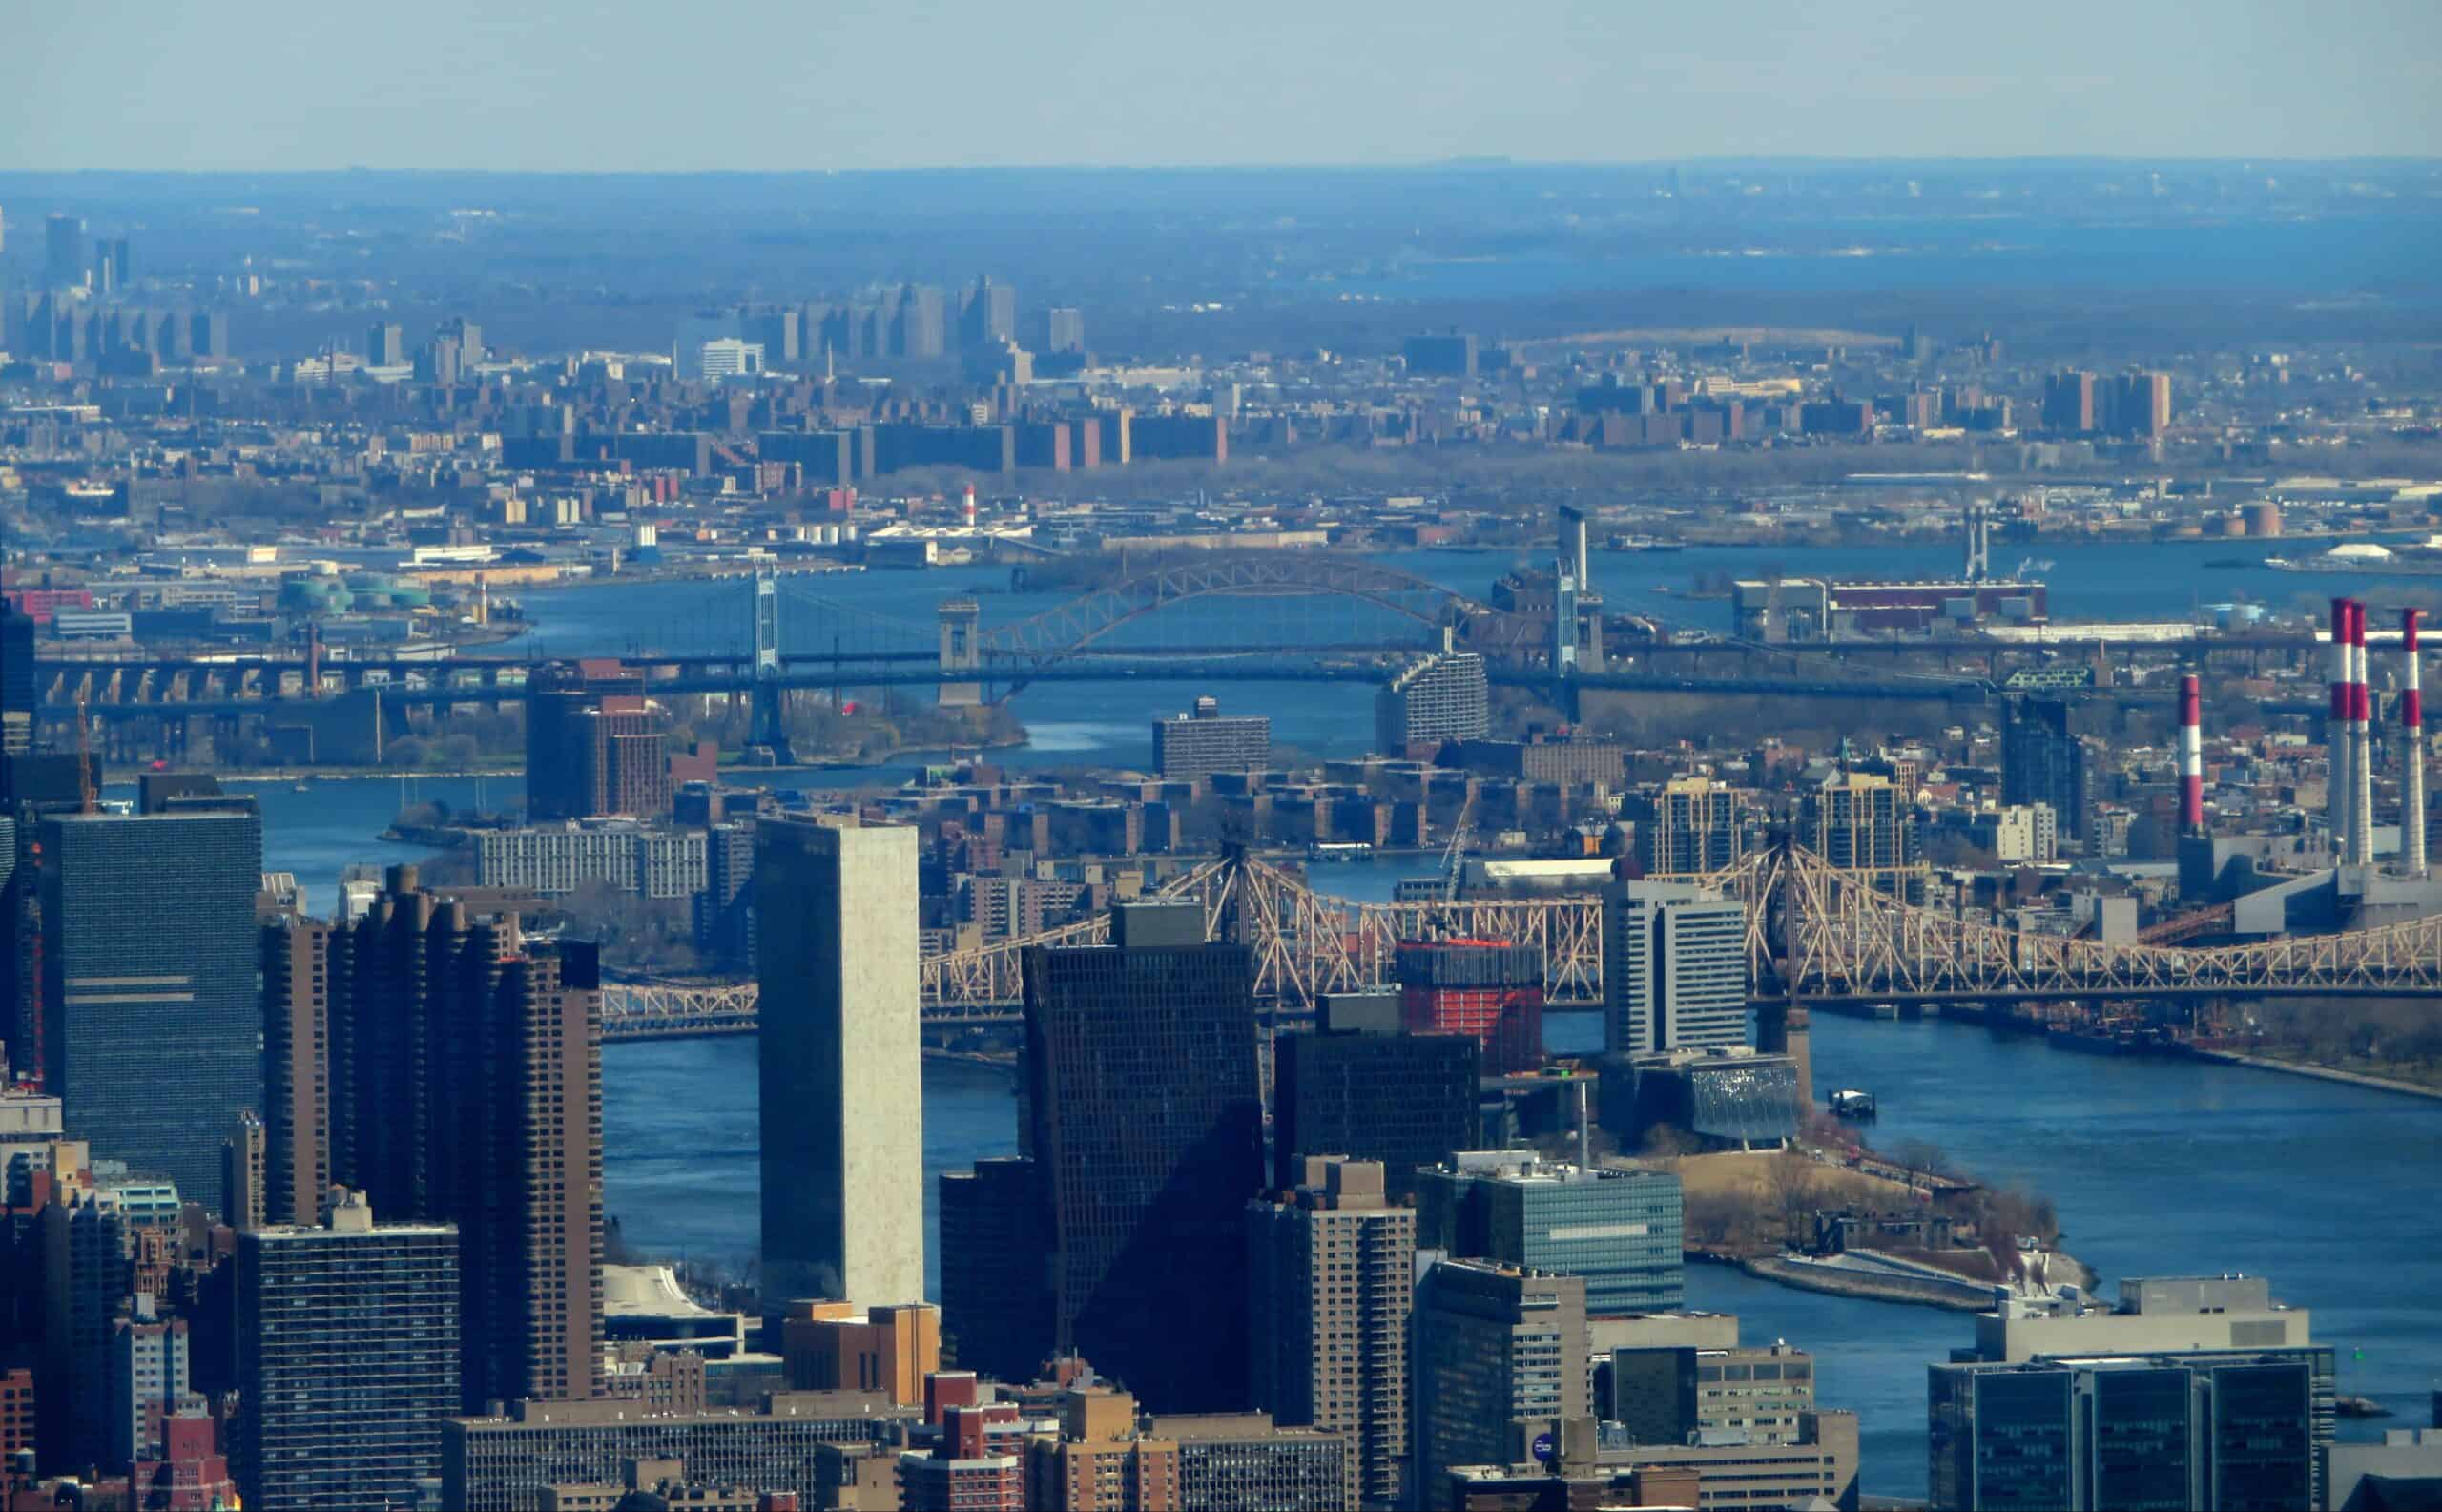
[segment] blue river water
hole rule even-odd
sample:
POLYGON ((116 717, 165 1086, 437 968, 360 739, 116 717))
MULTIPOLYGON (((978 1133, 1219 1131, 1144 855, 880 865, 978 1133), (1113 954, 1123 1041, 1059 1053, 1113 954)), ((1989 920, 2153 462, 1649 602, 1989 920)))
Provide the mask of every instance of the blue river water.
MULTIPOLYGON (((2216 1065, 2076 1056, 1955 1024, 1871 1024, 1822 1017, 1814 1029, 1817 1087, 1867 1087, 1882 1100, 1881 1143, 1929 1138, 1977 1177, 2041 1190, 2056 1199, 2071 1248, 2107 1281, 2128 1274, 2242 1271, 2270 1275, 2279 1297, 2315 1312, 2316 1336, 2339 1346, 2343 1390, 2371 1396, 2420 1423, 2428 1391, 2442 1381, 2442 1311, 2433 1293, 2442 1245, 2442 1104, 2216 1065)), ((613 1045, 605 1054, 607 1208, 637 1250, 742 1264, 755 1253, 757 1219, 755 1041, 740 1038, 613 1045)), ((1924 1489, 1924 1367, 1973 1337, 1964 1314, 1818 1296, 1704 1266, 1688 1275, 1689 1304, 1740 1314, 1749 1339, 1782 1337, 1818 1352, 1822 1400, 1861 1412, 1867 1490, 1918 1496, 1924 1489)), ((1011 764, 1142 764, 1150 756, 1147 721, 1214 691, 1230 705, 1272 714, 1277 741, 1318 756, 1356 753, 1369 743, 1370 718, 1339 685, 1037 684, 1017 704, 1033 738, 1011 764)), ((2369 589, 2367 580, 2201 568, 2204 560, 2264 553, 2270 543, 2049 549, 2056 616, 2171 617, 2239 596, 2282 607, 2305 596, 2369 589)), ((460 808, 514 804, 514 778, 252 783, 266 815, 266 868, 294 871, 322 911, 343 864, 415 860, 420 849, 372 840, 403 802, 437 799, 460 808)), ((673 584, 530 593, 535 649, 558 653, 733 649, 745 635, 736 585, 673 584)), ((924 1067, 927 1218, 939 1172, 1015 1149, 1015 1094, 1007 1072, 940 1061, 924 1067)), ((976 567, 918 575, 878 572, 815 580, 809 591, 925 630, 937 599, 975 591, 993 624, 1050 607, 1060 595, 1009 593, 1005 570, 976 567)), ((1727 617, 1723 605, 1677 599, 1698 573, 1765 568, 1769 553, 1728 549, 1599 558, 1597 580, 1612 604, 1711 626, 1727 617)), ((1946 548, 1806 554, 1806 571, 1934 575, 1954 565, 1946 548)), ((1507 553, 1423 551, 1393 558, 1409 570, 1475 594, 1513 559, 1507 553)), ((1431 857, 1315 867, 1314 883, 1340 896, 1381 898, 1397 876, 1430 871, 1431 857)), ((862 784, 899 781, 920 757, 820 778, 862 784)), ((1554 1046, 1578 1048, 1586 1025, 1553 1016, 1554 1046)), ((1212 635, 1233 617, 1223 605, 1185 633, 1212 635)), ((822 623, 809 613, 791 624, 809 635, 822 623)))
MULTIPOLYGON (((1361 755, 1372 742, 1371 704, 1346 684, 1147 679, 1107 683, 1038 683, 1020 692, 1012 705, 1032 737, 1025 747, 994 754, 1004 765, 1145 765, 1150 758, 1149 720, 1190 707, 1200 693, 1220 696, 1225 708, 1271 715, 1276 745, 1318 759, 1361 755)), ((2200 609, 2239 599, 2281 610, 2311 607, 2332 594, 2432 581, 2204 566, 2208 561, 2250 561, 2280 553, 2282 541, 2221 539, 2150 544, 2043 544, 2052 614, 2059 619, 2183 619, 2200 609)), ((784 579, 783 646, 793 653, 932 645, 934 605, 948 597, 974 595, 987 629, 1057 608, 1070 593, 1011 590, 1009 568, 979 565, 915 572, 881 570, 784 579)), ((735 580, 583 587, 528 591, 522 598, 537 626, 514 645, 530 654, 735 653, 749 641, 746 588, 735 580)), ((1595 553, 1592 574, 1609 608, 1692 629, 1728 630, 1728 604, 1686 596, 1700 577, 1771 570, 1836 576, 1936 577, 1957 570, 1954 548, 1929 546, 1816 549, 1707 548, 1670 553, 1595 553)), ((1185 603, 1112 632, 1101 644, 1121 647, 1251 645, 1272 632, 1311 640, 1418 636, 1422 627, 1391 611, 1343 601, 1212 599, 1185 603)), ((1480 597, 1502 571, 1530 558, 1525 551, 1428 549, 1376 554, 1373 559, 1450 590, 1480 597)), ((877 767, 826 773, 826 783, 898 782, 923 761, 922 752, 877 767)), ((1995 566, 2018 565, 2006 549, 1995 566)))
MULTIPOLYGON (((2109 1281, 2130 1274, 2242 1272, 2269 1275, 2280 1298, 2313 1311, 2315 1337, 2337 1346, 2343 1390, 2371 1396, 2418 1424, 2442 1368, 2442 1315, 2432 1292, 2442 1224, 2432 1185, 2442 1165, 2442 1104, 2241 1068, 2071 1054, 1958 1024, 1881 1024, 1819 1017, 1814 1041, 1817 1085, 1870 1087, 1882 1100, 1881 1143, 1930 1138, 1980 1178, 2048 1191, 2059 1205, 2068 1248, 2109 1281)), ((740 1038, 614 1045, 606 1054, 606 1199, 631 1244, 653 1253, 742 1260, 755 1245, 757 1190, 755 1041, 740 1038)), ((1817 1353, 1820 1400, 1860 1412, 1865 1489, 1880 1495, 1923 1495, 1925 1481, 1925 1367, 1973 1340, 1973 1319, 1951 1311, 1821 1296, 1703 1265, 1687 1274, 1688 1305, 1740 1315, 1748 1340, 1783 1338, 1817 1353)), ((929 1223, 939 1172, 1015 1150, 1016 1096, 1007 1072, 958 1062, 926 1064, 924 1177, 929 1223)))

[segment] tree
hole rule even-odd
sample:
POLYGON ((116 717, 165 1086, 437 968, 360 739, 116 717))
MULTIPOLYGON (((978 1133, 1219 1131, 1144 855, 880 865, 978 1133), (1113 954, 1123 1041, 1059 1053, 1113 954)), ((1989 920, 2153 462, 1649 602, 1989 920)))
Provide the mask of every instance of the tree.
POLYGON ((1812 1158, 1792 1146, 1784 1148, 1767 1166, 1766 1178, 1772 1208, 1780 1216, 1785 1241, 1793 1246, 1804 1243, 1811 1215, 1817 1204, 1818 1174, 1812 1158))

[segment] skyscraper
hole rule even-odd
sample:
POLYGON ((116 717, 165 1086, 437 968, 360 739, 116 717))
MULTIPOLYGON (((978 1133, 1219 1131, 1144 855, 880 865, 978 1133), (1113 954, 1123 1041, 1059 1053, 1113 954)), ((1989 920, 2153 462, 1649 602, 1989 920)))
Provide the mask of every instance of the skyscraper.
POLYGON ((1484 660, 1480 653, 1444 651, 1397 673, 1376 694, 1376 750, 1397 756, 1412 744, 1483 737, 1489 731, 1489 697, 1484 660))
POLYGON ((124 1464, 152 1455, 162 1446, 162 1425, 189 1393, 193 1351, 187 1320, 159 1317, 151 1295, 137 1293, 130 1315, 114 1323, 110 1353, 108 1440, 112 1465, 124 1464))
POLYGON ((1746 949, 1747 912, 1745 902, 1687 884, 1627 880, 1606 889, 1604 909, 1604 969, 1607 1053, 1622 1056, 1657 1050, 1739 1046, 1752 1044, 1747 1018, 1748 964, 1746 949))
POLYGON ((1252 955, 1241 945, 1205 942, 1200 909, 1130 903, 1114 909, 1111 946, 1029 949, 1024 960, 1027 1089, 1024 1150, 1036 1161, 1050 1221, 1055 1344, 1126 1382, 1158 1411, 1211 1411, 1243 1406, 1246 1381, 1243 1205, 1263 1187, 1252 955))
POLYGON ((458 1226, 464 1402, 586 1398, 598 1388, 603 1333, 599 958, 588 942, 527 941, 514 915, 483 915, 463 901, 419 888, 415 867, 392 867, 366 915, 332 939, 328 1002, 331 1175, 400 1217, 458 1226))
POLYGON ((783 815, 760 821, 755 839, 764 1297, 767 1315, 798 1299, 825 1298, 863 1308, 923 1300, 924 1293, 917 830, 900 826, 850 827, 783 815))
POLYGON ((1273 1038, 1274 1187, 1288 1191, 1305 1181, 1307 1156, 1343 1155, 1382 1165, 1387 1193, 1401 1200, 1414 1192, 1416 1171, 1477 1145, 1480 1046, 1474 1034, 1280 1033, 1273 1038))
POLYGON ((1447 1260, 1435 1265, 1418 1287, 1415 1317, 1415 1480, 1420 1495, 1434 1495, 1451 1465, 1509 1463, 1513 1456, 1519 1423, 1528 1419, 1588 1417, 1590 1406, 1585 1284, 1581 1278, 1521 1269, 1483 1260, 1447 1260))
POLYGON ((1647 874, 1710 872, 1734 866, 1745 852, 1738 790, 1705 777, 1684 777, 1669 780, 1644 804, 1637 822, 1635 838, 1640 867, 1647 874))
POLYGON ((376 322, 368 328, 365 360, 367 366, 393 367, 404 365, 408 360, 404 345, 403 326, 395 322, 376 322))
POLYGON ((1310 1426, 1342 1434, 1349 1440, 1355 1504, 1397 1505, 1407 1457, 1408 1335, 1414 1291, 1415 1212, 1387 1201, 1380 1164, 1325 1157, 1307 1160, 1296 1189, 1249 1205, 1250 1383, 1252 1401, 1284 1426, 1310 1426))
POLYGON ((945 1348, 958 1367, 1007 1381, 1034 1379, 1052 1352, 1051 1304, 1045 1274, 1050 1249, 1034 1162, 1017 1156, 979 1160, 970 1172, 942 1172, 939 1189, 941 1304, 945 1348))
POLYGON ((1907 866, 1915 860, 1914 792, 1878 774, 1843 771, 1804 793, 1805 837, 1811 847, 1830 864, 1843 868, 1888 870, 1907 866))
POLYGON ((221 1217, 234 1230, 241 1233, 265 1225, 268 1143, 264 1123, 253 1110, 241 1111, 222 1146, 221 1217))
POLYGON ((330 1140, 332 1112, 328 1049, 332 925, 321 922, 285 914, 263 925, 260 938, 263 988, 263 1099, 259 1128, 265 1149, 258 1222, 307 1225, 315 1221, 332 1178, 330 1140))
POLYGON ((31 749, 37 700, 34 646, 35 625, 31 618, 19 611, 13 600, 0 599, 0 802, 9 797, 5 757, 24 754, 31 749))
POLYGON ((980 277, 962 301, 960 325, 961 343, 964 346, 988 346, 1015 341, 1017 331, 1016 296, 1013 286, 994 281, 988 275, 980 277))
POLYGON ((132 245, 129 237, 100 238, 95 245, 94 269, 105 290, 123 293, 132 286, 132 245))
POLYGON ((83 286, 87 280, 89 266, 85 236, 85 223, 81 218, 62 214, 51 214, 46 220, 45 254, 45 287, 54 291, 83 286))
POLYGON ((529 821, 619 815, 657 818, 669 814, 672 798, 666 735, 668 720, 663 705, 641 695, 642 676, 614 663, 588 662, 556 665, 540 673, 528 697, 527 743, 527 806, 529 821))
POLYGON ((372 1208, 359 1193, 332 1208, 325 1227, 279 1226, 240 1236, 237 1261, 238 1382, 243 1403, 231 1457, 246 1506, 273 1512, 321 1512, 393 1504, 412 1498, 418 1481, 440 1476, 442 1419, 459 1404, 460 1320, 457 1232, 445 1224, 374 1224, 372 1208))
POLYGON ((2065 700, 2015 697, 2004 706, 2002 732, 2002 800, 2005 805, 2045 804, 2053 810, 2057 834, 2078 840, 2086 839, 2089 803, 2089 780, 2085 748, 2070 731, 2069 705, 2065 700))
POLYGON ((2018 1363, 1956 1362, 1929 1366, 1929 1490, 1936 1509, 2024 1506, 2088 1512, 2132 1507, 2245 1509, 2249 1512, 2323 1505, 2315 1393, 2318 1353, 2328 1359, 2328 1345, 2311 1349, 2203 1352, 2047 1358, 2018 1363))
POLYGON ((191 1196, 217 1202, 220 1143, 239 1112, 261 1104, 254 902, 261 873, 260 821, 250 808, 224 812, 191 811, 145 816, 61 815, 42 820, 43 1051, 46 1088, 63 1097, 66 1125, 101 1158, 125 1160, 138 1172, 166 1176, 191 1196))
POLYGON ((1086 350, 1082 311, 1072 307, 1052 307, 1045 312, 1042 349, 1047 353, 1060 354, 1082 354, 1086 350))
POLYGON ((944 297, 941 288, 911 284, 904 286, 890 308, 887 330, 890 355, 904 358, 933 358, 942 356, 946 347, 947 326, 944 297))
POLYGON ((2048 375, 2044 381, 2042 417, 2045 429, 2064 433, 2089 433, 2097 428, 2097 384, 2095 375, 2089 372, 2072 370, 2048 375))

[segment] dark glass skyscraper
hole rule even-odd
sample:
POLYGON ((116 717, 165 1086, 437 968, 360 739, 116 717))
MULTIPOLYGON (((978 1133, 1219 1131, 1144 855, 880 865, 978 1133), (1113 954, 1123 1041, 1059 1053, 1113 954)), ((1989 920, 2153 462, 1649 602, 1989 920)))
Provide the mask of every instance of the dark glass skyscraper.
POLYGON ((1929 1366, 1929 1488, 1934 1508, 2058 1507, 2072 1512, 2129 1507, 2270 1509, 2321 1505, 2321 1456, 2328 1439, 2318 1419, 2319 1382, 2330 1379, 2328 1345, 2269 1350, 2217 1350, 2042 1358, 2024 1362, 1955 1362, 1929 1366))
MULTIPOLYGON (((0 600, 0 756, 19 755, 31 748, 36 699, 33 620, 19 611, 12 600, 0 600)), ((9 797, 6 763, 0 761, 0 801, 9 797)))
POLYGON ((2002 737, 2002 802, 2007 805, 2044 803, 2053 809, 2059 837, 2084 839, 2090 788, 2085 750, 2069 727, 2069 705, 2061 699, 2032 699, 2014 698, 2005 706, 2002 737))
POLYGON ((1035 1161, 1049 1219, 1055 1344, 1081 1354, 1159 1412, 1233 1409, 1246 1401, 1246 1244, 1243 1207, 1263 1187, 1252 956, 1240 945, 1205 942, 1198 909, 1125 904, 1114 912, 1113 946, 1029 949, 1024 963, 1027 1087, 1025 1149, 1035 1161))
POLYGON ((1414 1193, 1417 1168, 1437 1166, 1459 1150, 1476 1148, 1480 1048, 1474 1035, 1339 1033, 1281 1034, 1273 1041, 1274 1187, 1286 1191, 1303 1182, 1306 1156, 1340 1155, 1383 1165, 1386 1190, 1395 1200, 1414 1193))
POLYGON ((168 1177, 187 1198, 217 1202, 221 1143, 241 1109, 260 1108, 262 1093, 255 901, 261 874, 261 829, 257 814, 233 810, 144 816, 64 815, 42 823, 43 1052, 46 1087, 63 1097, 65 1125, 99 1157, 125 1160, 137 1171, 168 1177))
POLYGON ((942 1323, 948 1355, 957 1367, 1008 1381, 1032 1380, 1052 1351, 1050 1297, 1045 1282, 1049 1249, 1034 1161, 1004 1156, 978 1161, 970 1172, 944 1171, 940 1178, 940 1246, 942 1323))

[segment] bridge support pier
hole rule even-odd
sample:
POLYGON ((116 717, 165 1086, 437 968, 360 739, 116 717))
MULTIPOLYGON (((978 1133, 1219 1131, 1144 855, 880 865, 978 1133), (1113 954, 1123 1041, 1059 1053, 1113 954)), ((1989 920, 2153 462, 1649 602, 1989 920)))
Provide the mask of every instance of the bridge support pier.
POLYGON ((784 715, 785 693, 780 684, 779 614, 776 576, 770 565, 761 565, 755 570, 753 610, 754 677, 750 693, 749 745, 768 748, 775 765, 796 764, 786 730, 784 715))
POLYGON ((1811 1108, 1814 1098, 1811 1058, 1811 1022, 1809 1012, 1793 996, 1780 1002, 1759 1002, 1756 1005, 1758 1052, 1789 1055, 1795 1061, 1797 1087, 1801 1103, 1811 1108))
MULTIPOLYGON (((940 646, 939 664, 944 673, 981 669, 981 646, 978 634, 980 606, 974 599, 944 600, 939 607, 940 646)), ((972 708, 983 702, 980 681, 942 681, 939 686, 937 701, 942 708, 972 708)))

